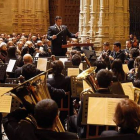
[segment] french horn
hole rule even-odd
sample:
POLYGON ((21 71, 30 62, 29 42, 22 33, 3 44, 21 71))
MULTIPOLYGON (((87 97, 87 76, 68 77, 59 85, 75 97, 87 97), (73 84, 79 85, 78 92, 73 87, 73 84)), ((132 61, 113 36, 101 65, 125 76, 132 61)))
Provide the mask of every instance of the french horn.
MULTIPOLYGON (((45 72, 43 72, 40 74, 26 81, 20 85, 9 91, 9 92, 13 93, 11 95, 21 103, 22 103, 25 108, 30 112, 33 112, 35 106, 37 102, 38 102, 44 99, 48 99, 51 98, 47 87, 46 80, 47 74, 49 70, 45 72)), ((62 124, 61 123, 60 119, 58 119, 55 130, 58 132, 63 132, 65 131, 62 124)))

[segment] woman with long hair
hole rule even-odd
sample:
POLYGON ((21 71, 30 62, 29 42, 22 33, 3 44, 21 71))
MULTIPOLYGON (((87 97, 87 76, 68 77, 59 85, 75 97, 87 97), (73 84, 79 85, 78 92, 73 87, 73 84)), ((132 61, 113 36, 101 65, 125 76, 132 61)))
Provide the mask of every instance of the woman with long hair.
POLYGON ((111 66, 111 69, 113 73, 117 80, 121 82, 125 82, 127 80, 127 76, 124 71, 122 65, 122 61, 119 59, 115 59, 117 60, 114 60, 111 66))

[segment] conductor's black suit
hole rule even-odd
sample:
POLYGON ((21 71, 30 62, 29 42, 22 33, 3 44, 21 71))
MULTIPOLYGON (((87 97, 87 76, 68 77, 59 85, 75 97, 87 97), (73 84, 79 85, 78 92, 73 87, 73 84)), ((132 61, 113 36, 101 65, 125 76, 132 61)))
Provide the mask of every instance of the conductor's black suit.
POLYGON ((69 32, 68 28, 66 27, 68 26, 62 25, 61 26, 60 30, 59 28, 56 24, 54 25, 49 27, 47 35, 47 38, 52 41, 50 42, 52 43, 51 46, 52 54, 54 54, 56 56, 65 56, 65 54, 67 50, 66 48, 62 48, 61 46, 67 44, 66 38, 67 36, 71 38, 75 38, 75 35, 69 32), (57 38, 56 39, 52 39, 53 34, 54 35, 57 35, 57 38))

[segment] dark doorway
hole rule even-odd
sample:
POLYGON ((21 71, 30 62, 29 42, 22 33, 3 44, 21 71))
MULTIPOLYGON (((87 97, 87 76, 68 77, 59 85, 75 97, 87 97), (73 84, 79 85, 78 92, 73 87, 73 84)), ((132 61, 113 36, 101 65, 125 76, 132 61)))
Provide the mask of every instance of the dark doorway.
POLYGON ((130 34, 136 35, 139 40, 140 40, 140 0, 129 0, 130 14, 130 34))

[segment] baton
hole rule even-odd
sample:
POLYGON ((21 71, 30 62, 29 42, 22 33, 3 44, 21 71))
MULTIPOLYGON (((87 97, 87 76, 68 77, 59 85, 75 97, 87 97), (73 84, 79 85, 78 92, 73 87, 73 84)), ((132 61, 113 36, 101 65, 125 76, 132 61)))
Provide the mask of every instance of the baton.
POLYGON ((62 32, 64 31, 64 29, 62 30, 58 33, 55 35, 57 36, 62 32))

